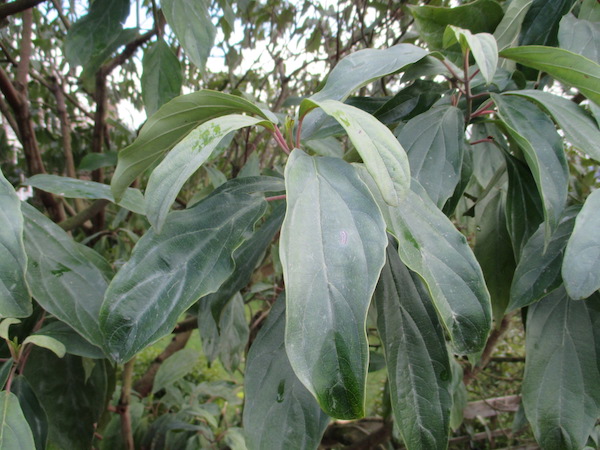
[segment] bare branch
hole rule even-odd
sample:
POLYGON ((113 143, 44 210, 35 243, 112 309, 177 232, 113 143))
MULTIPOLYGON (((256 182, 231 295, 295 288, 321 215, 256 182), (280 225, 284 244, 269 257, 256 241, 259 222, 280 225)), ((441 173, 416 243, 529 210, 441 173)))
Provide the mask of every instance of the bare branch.
POLYGON ((7 17, 29 9, 41 3, 46 0, 17 0, 12 2, 0 5, 0 20, 1 20, 7 17))

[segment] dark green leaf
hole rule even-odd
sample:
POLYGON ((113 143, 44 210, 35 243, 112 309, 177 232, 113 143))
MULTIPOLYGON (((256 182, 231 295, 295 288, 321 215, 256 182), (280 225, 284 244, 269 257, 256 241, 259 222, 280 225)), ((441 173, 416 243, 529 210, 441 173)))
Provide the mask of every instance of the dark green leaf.
MULTIPOLYGON (((46 447, 46 443, 48 432, 48 421, 47 416, 38 399, 25 377, 20 375, 15 377, 11 386, 11 392, 17 396, 24 415, 31 429, 35 443, 36 450, 44 450, 46 447)), ((3 448, 0 444, 0 448, 3 448)))
POLYGON ((145 202, 142 193, 137 189, 127 188, 121 200, 117 203, 111 192, 110 186, 108 185, 87 180, 83 180, 47 174, 39 174, 25 180, 24 184, 67 198, 106 199, 123 207, 139 214, 145 214, 145 202))
POLYGON ((277 119, 273 115, 267 114, 252 103, 240 97, 209 90, 202 90, 197 92, 177 97, 161 107, 143 126, 136 140, 130 145, 119 152, 119 161, 111 183, 112 191, 116 199, 121 199, 126 189, 137 177, 154 164, 192 130, 208 120, 229 114, 240 113, 254 114, 276 123, 277 119))
POLYGON ((600 288, 600 189, 589 195, 575 221, 573 232, 567 244, 562 269, 562 275, 566 290, 573 299, 582 299, 590 296, 595 291, 600 288))
POLYGON ((142 95, 148 118, 155 113, 161 106, 180 94, 183 80, 182 71, 179 61, 167 43, 160 37, 156 42, 146 49, 142 62, 143 72, 141 79, 142 95))
POLYGON ((101 313, 101 325, 105 335, 106 349, 115 360, 127 361, 139 351, 171 331, 182 313, 201 297, 217 291, 225 280, 234 272, 235 265, 232 254, 248 237, 257 221, 264 213, 267 206, 261 193, 251 193, 262 188, 261 184, 266 178, 243 178, 229 181, 208 197, 187 210, 174 212, 169 215, 160 236, 152 229, 141 238, 134 248, 131 258, 116 275, 108 289, 101 313))
POLYGON ((505 49, 499 55, 522 64, 545 72, 557 80, 574 87, 591 100, 600 105, 600 64, 577 54, 559 48, 538 46, 527 46, 505 49))
POLYGON ((160 366, 156 374, 155 380, 154 380, 152 392, 155 393, 171 385, 182 378, 193 370, 195 366, 199 356, 196 350, 190 349, 183 349, 178 351, 164 361, 160 366))
POLYGON ((519 46, 530 45, 545 45, 554 46, 557 42, 557 34, 560 21, 563 15, 567 13, 573 4, 575 0, 533 0, 522 23, 522 29, 519 41, 519 46))
POLYGON ((196 0, 191 2, 178 0, 162 0, 161 4, 163 12, 169 25, 172 29, 191 62, 203 71, 207 60, 213 46, 216 33, 216 29, 212 22, 210 13, 209 12, 210 2, 206 0, 196 0))
POLYGON ((44 325, 39 331, 40 334, 52 337, 63 343, 66 348, 67 353, 93 359, 101 359, 106 358, 101 348, 91 344, 83 338, 75 330, 63 322, 55 321, 44 325))
MULTIPOLYGON (((90 342, 96 344, 102 343, 103 337, 98 324, 99 312, 107 285, 103 272, 85 256, 91 249, 84 254, 80 249, 82 245, 75 242, 67 233, 30 205, 23 203, 22 209, 25 220, 24 243, 29 257, 27 279, 33 296, 44 309, 72 327, 90 342)), ((102 258, 99 254, 96 258, 102 258)))
POLYGON ((594 344, 594 324, 593 309, 587 306, 586 302, 595 302, 596 313, 600 299, 598 295, 583 302, 572 301, 562 287, 528 308, 526 335, 526 352, 527 356, 522 390, 523 402, 527 418, 533 429, 536 439, 542 448, 550 450, 579 449, 583 448, 600 413, 600 375, 596 361, 597 356, 594 344))
POLYGON ((562 284, 561 270, 564 251, 574 226, 579 207, 568 207, 546 247, 544 236, 544 228, 542 224, 524 246, 520 260, 515 272, 510 294, 510 302, 507 308, 507 312, 526 306, 539 300, 557 288, 562 284))
POLYGON ((32 312, 32 305, 25 277, 27 258, 23 242, 23 218, 21 212, 21 203, 13 187, 6 179, 0 170, 0 317, 28 317, 32 312))
POLYGON ((245 376, 245 403, 243 415, 243 422, 247 445, 250 450, 259 450, 316 449, 330 418, 322 411, 313 397, 296 376, 290 364, 284 345, 285 323, 285 300, 282 295, 275 303, 251 347, 247 357, 245 376))
POLYGON ((564 49, 581 55, 597 63, 600 63, 600 23, 596 23, 581 19, 577 19, 573 14, 567 14, 561 19, 558 36, 560 47, 564 49))
POLYGON ((402 120, 408 120, 430 109, 433 104, 439 99, 442 93, 447 89, 439 84, 432 81, 418 79, 409 86, 401 90, 391 99, 374 112, 373 115, 380 121, 385 124, 391 124, 396 123, 402 120))
POLYGON ((30 450, 36 448, 31 429, 23 413, 17 397, 12 392, 0 391, 0 411, 1 415, 0 428, 0 449, 21 450, 30 450))
POLYGON ((77 170, 82 171, 92 171, 100 168, 116 166, 118 158, 117 152, 113 151, 112 152, 100 153, 89 153, 84 156, 79 164, 77 170))
POLYGON ((461 110, 452 106, 444 106, 430 109, 430 110, 411 119, 400 131, 398 139, 407 153, 412 177, 420 182, 432 200, 441 208, 447 199, 451 197, 454 190, 460 180, 460 176, 464 150, 463 144, 464 138, 464 117, 461 110))
POLYGON ((513 96, 491 94, 498 108, 498 113, 509 133, 523 152, 528 165, 533 175, 543 203, 546 228, 545 236, 547 242, 558 224, 567 199, 569 173, 565 153, 562 146, 562 140, 556 131, 552 122, 539 108, 522 98, 513 96))
POLYGON ((513 44, 516 42, 521 30, 523 21, 534 0, 513 0, 510 3, 501 21, 494 32, 494 36, 497 42, 499 51, 514 45, 513 44))
POLYGON ((411 273, 401 261, 394 245, 390 243, 387 250, 387 263, 384 267, 374 297, 377 308, 378 328, 383 344, 387 365, 390 394, 395 419, 406 447, 427 449, 446 448, 448 440, 449 423, 452 398, 450 393, 451 369, 443 330, 425 286, 415 273, 411 273))
POLYGON ((193 130, 174 147, 154 170, 149 180, 145 194, 147 205, 147 218, 159 234, 160 233, 168 213, 180 190, 190 176, 194 174, 213 153, 223 138, 228 134, 241 128, 258 124, 262 119, 236 114, 219 117, 203 123, 193 130))
POLYGON ((369 191, 359 178, 352 166, 337 158, 311 157, 297 149, 292 152, 286 167, 287 210, 280 237, 280 253, 287 293, 286 350, 295 373, 302 382, 314 395, 325 412, 334 417, 343 418, 354 418, 363 416, 368 353, 365 325, 368 306, 385 259, 386 236, 384 223, 378 208, 369 191))
POLYGON ((3 390, 10 374, 10 372, 14 363, 14 361, 12 358, 8 358, 5 362, 3 362, 1 367, 0 368, 0 390, 3 390))

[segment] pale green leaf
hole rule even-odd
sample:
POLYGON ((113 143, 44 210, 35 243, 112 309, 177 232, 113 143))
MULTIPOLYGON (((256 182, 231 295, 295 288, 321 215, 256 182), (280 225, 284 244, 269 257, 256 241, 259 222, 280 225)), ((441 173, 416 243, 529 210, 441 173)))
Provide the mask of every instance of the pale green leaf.
POLYGON ((513 0, 510 3, 501 21, 498 25, 494 32, 494 36, 497 42, 498 48, 500 50, 513 46, 519 35, 523 21, 533 1, 534 0, 513 0))
POLYGON ((59 321, 54 321, 49 323, 45 323, 43 327, 36 333, 49 336, 61 342, 65 347, 67 353, 93 359, 102 359, 106 357, 101 349, 97 346, 90 343, 68 325, 59 321))
POLYGON ((156 374, 153 385, 152 393, 156 393, 177 381, 181 379, 193 370, 195 366, 199 356, 196 350, 187 348, 178 351, 164 361, 160 366, 156 374))
POLYGON ((35 445, 31 429, 23 413, 17 397, 12 392, 0 391, 0 449, 5 450, 31 450, 35 448, 35 445))
POLYGON ((581 19, 576 18, 573 14, 567 14, 561 20, 558 34, 559 44, 561 48, 581 55, 597 63, 600 63, 600 23, 596 23, 581 19))
POLYGON ((41 334, 29 335, 23 342, 23 345, 28 344, 32 344, 37 346, 45 348, 53 352, 60 358, 64 357, 66 351, 66 347, 59 341, 53 337, 41 334))
POLYGON ((260 330, 250 349, 247 358, 244 383, 245 387, 245 402, 243 414, 243 422, 246 438, 246 444, 250 450, 285 450, 292 448, 300 450, 317 448, 330 418, 323 412, 314 398, 295 375, 287 356, 284 343, 285 327, 285 299, 283 294, 274 304, 265 323, 260 330))
POLYGON ((146 49, 142 62, 142 67, 143 71, 141 79, 142 97, 144 101, 147 116, 149 117, 155 113, 161 106, 180 94, 183 80, 182 69, 178 59, 169 46, 161 37, 157 41, 146 49))
POLYGON ((21 323, 21 320, 14 318, 7 318, 0 321, 0 337, 6 340, 12 340, 10 339, 9 330, 11 325, 17 324, 21 323))
POLYGON ((492 82, 497 67, 498 59, 498 49, 495 37, 488 33, 481 33, 473 34, 468 30, 449 25, 444 34, 444 46, 448 47, 457 41, 461 46, 464 55, 467 48, 470 50, 484 79, 488 85, 492 82))
POLYGON ((185 183, 212 154, 222 139, 231 132, 241 128, 258 124, 264 120, 252 117, 236 114, 215 118, 202 124, 193 130, 172 149, 161 163, 155 168, 150 177, 145 194, 147 214, 148 219, 158 233, 160 233, 168 213, 181 188, 185 183))
POLYGON ((287 210, 280 237, 280 254, 286 288, 287 317, 286 330, 286 351, 296 375, 316 398, 324 411, 332 417, 343 418, 355 418, 364 416, 365 386, 368 363, 368 345, 365 328, 368 306, 384 263, 387 241, 383 219, 368 189, 358 177, 354 168, 340 159, 324 157, 311 157, 296 148, 289 157, 285 171, 287 198, 287 210))
POLYGON ((578 18, 588 20, 592 22, 600 22, 600 4, 595 0, 583 0, 582 4, 580 9, 578 18))
POLYGON ((600 288, 600 189, 589 195, 575 221, 573 232, 567 244, 562 269, 562 275, 566 290, 573 299, 582 299, 590 296, 595 291, 600 288))

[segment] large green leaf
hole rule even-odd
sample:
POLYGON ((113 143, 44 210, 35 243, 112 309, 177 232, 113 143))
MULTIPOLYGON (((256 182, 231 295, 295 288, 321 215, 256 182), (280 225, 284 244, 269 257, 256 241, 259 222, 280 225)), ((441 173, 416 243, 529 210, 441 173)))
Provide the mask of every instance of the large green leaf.
POLYGON ((497 68, 498 58, 498 48, 494 36, 488 33, 479 33, 473 34, 468 30, 450 25, 446 30, 443 37, 444 46, 449 47, 458 41, 464 55, 468 48, 471 52, 484 79, 488 86, 492 81, 497 68))
POLYGON ((598 295, 583 302, 572 301, 562 287, 528 308, 526 335, 526 352, 527 356, 522 391, 523 404, 527 418, 541 447, 550 450, 579 449, 583 448, 600 414, 600 375, 596 361, 597 357, 594 341, 594 310, 597 314, 600 299, 598 295), (585 303, 595 302, 595 310, 585 303))
POLYGON ((551 93, 537 90, 520 90, 506 93, 522 96, 533 101, 541 108, 551 115, 559 127, 564 131, 566 139, 582 151, 591 157, 600 162, 600 131, 593 118, 574 102, 566 98, 555 95, 551 93))
POLYGON ((600 189, 589 195, 575 221, 573 232, 567 244, 562 269, 562 275, 566 290, 573 299, 580 299, 588 297, 595 291, 600 288, 600 189))
POLYGON ((11 392, 17 396, 24 415, 31 429, 35 443, 36 450, 45 450, 48 432, 48 421, 47 416, 33 390, 24 376, 20 375, 14 378, 11 387, 11 392))
POLYGON ((519 45, 547 45, 551 46, 556 45, 558 28, 561 17, 569 11, 575 0, 533 0, 533 1, 523 21, 521 34, 519 40, 519 45))
POLYGON ((212 22, 209 10, 210 5, 210 1, 206 0, 196 0, 191 2, 183 0, 162 0, 161 4, 163 12, 169 25, 172 29, 191 62, 203 71, 207 60, 213 46, 216 33, 216 28, 212 22))
POLYGON ((325 113, 336 119, 345 130, 368 170, 376 181, 384 199, 389 205, 397 205, 408 189, 410 184, 410 172, 408 160, 405 151, 389 129, 371 115, 355 107, 333 100, 315 101, 307 98, 301 105, 300 115, 305 111, 316 106, 321 108, 325 113))
POLYGON ((274 304, 265 323, 259 332, 248 353, 245 372, 245 402, 243 416, 243 422, 248 450, 285 450, 292 448, 300 450, 317 448, 329 420, 328 416, 322 411, 312 395, 304 386, 295 374, 291 366, 284 347, 285 324, 285 300, 282 295, 274 304))
POLYGON ((152 229, 137 242, 130 259, 117 274, 107 291, 101 314, 101 322, 107 351, 116 361, 127 361, 143 348, 170 332, 176 324, 179 316, 201 297, 217 291, 224 281, 233 273, 235 266, 232 254, 251 234, 255 224, 264 213, 267 205, 260 191, 265 185, 263 178, 244 178, 228 182, 208 197, 187 210, 174 212, 169 215, 160 235, 152 229))
POLYGON ((445 30, 448 25, 452 25, 469 30, 474 33, 487 32, 492 32, 500 22, 503 16, 503 11, 501 6, 495 0, 478 0, 456 7, 443 7, 427 5, 423 6, 409 6, 409 9, 415 20, 420 31, 420 36, 428 45, 434 49, 439 50, 443 49, 443 37, 445 30))
POLYGON ((579 89, 585 96, 600 105, 600 64, 580 55, 559 48, 539 46, 523 46, 525 47, 509 48, 502 51, 499 56, 513 60, 521 64, 546 72, 555 79, 579 89))
POLYGON ((86 450, 91 448, 96 425, 105 408, 114 388, 114 370, 106 360, 96 360, 88 378, 81 357, 70 355, 58 359, 51 351, 34 347, 26 366, 24 375, 48 416, 49 434, 49 448, 60 448, 78 450, 86 450))
POLYGON ((194 128, 208 120, 228 114, 241 113, 254 114, 276 123, 277 119, 272 114, 267 114, 248 100, 228 94, 207 90, 202 90, 197 92, 177 97, 161 107, 143 126, 136 140, 130 145, 119 152, 119 161, 111 183, 112 191, 117 200, 121 199, 126 189, 136 178, 153 165, 169 150, 173 147, 194 128))
POLYGON ((21 212, 21 203, 12 186, 6 179, 0 169, 0 317, 28 317, 32 312, 32 304, 25 278, 27 259, 23 242, 23 218, 21 212))
POLYGON ((131 188, 126 189, 120 201, 116 202, 111 192, 110 186, 108 185, 87 180, 83 180, 48 174, 38 174, 26 180, 23 184, 31 186, 56 195, 68 198, 103 199, 116 203, 122 207, 139 214, 145 214, 145 200, 140 190, 131 188))
POLYGON ((409 271, 401 261, 393 243, 389 243, 387 251, 387 263, 384 267, 374 297, 377 308, 377 324, 383 345, 387 367, 391 402, 395 419, 405 444, 410 449, 429 449, 446 448, 448 440, 450 413, 452 405, 452 397, 450 393, 451 369, 443 330, 426 289, 418 275, 409 271))
POLYGON ((523 21, 534 0, 513 0, 510 3, 501 21, 498 25, 494 32, 494 36, 497 42, 498 48, 500 50, 510 47, 515 43, 520 33, 523 21))
POLYGON ((464 117, 461 110, 452 106, 433 107, 428 111, 413 118, 402 128, 398 136, 398 140, 407 153, 412 177, 419 181, 435 204, 441 208, 446 201, 452 194, 460 179, 464 150, 464 117))
POLYGON ((241 128, 258 124, 264 120, 244 115, 237 114, 219 117, 205 122, 192 131, 174 147, 154 170, 149 180, 145 194, 147 205, 147 217, 158 233, 160 233, 168 213, 180 190, 190 176, 194 174, 213 153, 223 138, 231 132, 241 128))
POLYGON ((511 137, 516 141, 523 153, 533 175, 543 203, 546 228, 546 240, 548 240, 552 232, 556 227, 566 204, 569 179, 569 172, 565 154, 562 144, 562 140, 556 131, 552 122, 542 111, 530 102, 520 97, 492 94, 492 97, 498 108, 498 113, 511 137))
POLYGON ((0 391, 0 449, 5 450, 30 450, 36 448, 32 432, 20 406, 18 398, 12 393, 4 391, 0 391))
POLYGON ((285 172, 287 196, 287 210, 280 237, 280 253, 287 293, 286 351, 296 375, 318 400, 321 407, 329 416, 340 418, 354 418, 363 416, 366 377, 368 362, 368 345, 365 328, 368 306, 385 260, 385 249, 387 242, 383 218, 368 189, 358 177, 354 168, 340 159, 323 157, 311 157, 296 148, 288 160, 285 172))
POLYGON ((560 47, 564 49, 581 55, 597 63, 600 63, 600 23, 596 23, 581 19, 576 18, 573 14, 567 14, 561 19, 558 36, 560 47))
MULTIPOLYGON (((67 233, 30 205, 23 203, 22 209, 25 220, 24 243, 29 258, 27 273, 27 279, 33 296, 44 309, 69 325, 90 342, 99 345, 103 341, 98 322, 100 308, 108 282, 103 273, 86 255, 93 249, 81 250, 84 246, 75 242, 67 233)), ((98 254, 96 258, 103 259, 98 254)))
POLYGON ((413 179, 411 189, 398 207, 387 207, 376 193, 374 181, 363 169, 360 174, 377 200, 389 229, 399 241, 399 253, 403 263, 422 277, 427 285, 436 309, 453 342, 455 351, 461 354, 474 353, 483 349, 491 326, 491 308, 490 299, 481 269, 465 238, 430 199, 424 189, 413 179))
POLYGON ((509 312, 536 302, 562 285, 561 269, 564 251, 574 226, 579 207, 569 207, 565 211, 563 216, 546 247, 544 235, 544 225, 542 224, 526 243, 523 249, 520 261, 515 271, 515 275, 510 290, 510 301, 506 311, 509 312))
POLYGON ((144 101, 147 116, 149 117, 155 113, 161 106, 180 94, 183 80, 181 64, 178 59, 169 46, 161 37, 156 42, 146 49, 144 55, 142 62, 143 71, 141 79, 142 97, 144 101))
POLYGON ((171 385, 182 378, 193 370, 200 356, 196 350, 189 348, 185 348, 178 351, 165 360, 160 366, 157 372, 154 380, 152 392, 156 393, 165 388, 171 385))

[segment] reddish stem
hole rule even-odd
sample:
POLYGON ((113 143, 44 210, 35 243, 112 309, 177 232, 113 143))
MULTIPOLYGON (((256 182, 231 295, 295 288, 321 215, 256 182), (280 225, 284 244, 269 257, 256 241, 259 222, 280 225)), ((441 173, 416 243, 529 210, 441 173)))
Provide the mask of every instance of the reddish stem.
POLYGON ((303 116, 299 118, 296 135, 296 140, 295 144, 296 148, 300 148, 300 143, 301 133, 303 121, 305 116, 303 116))
POLYGON ((482 139, 474 141, 469 143, 470 145, 474 145, 482 143, 490 143, 494 142, 494 139, 486 138, 487 139, 482 139))
POLYGON ((286 199, 287 195, 285 194, 281 195, 275 196, 265 198, 265 200, 271 202, 269 201, 274 201, 286 199))
POLYGON ((288 146, 281 132, 277 126, 274 127, 273 135, 275 139, 281 148, 289 155, 290 151, 288 146))

